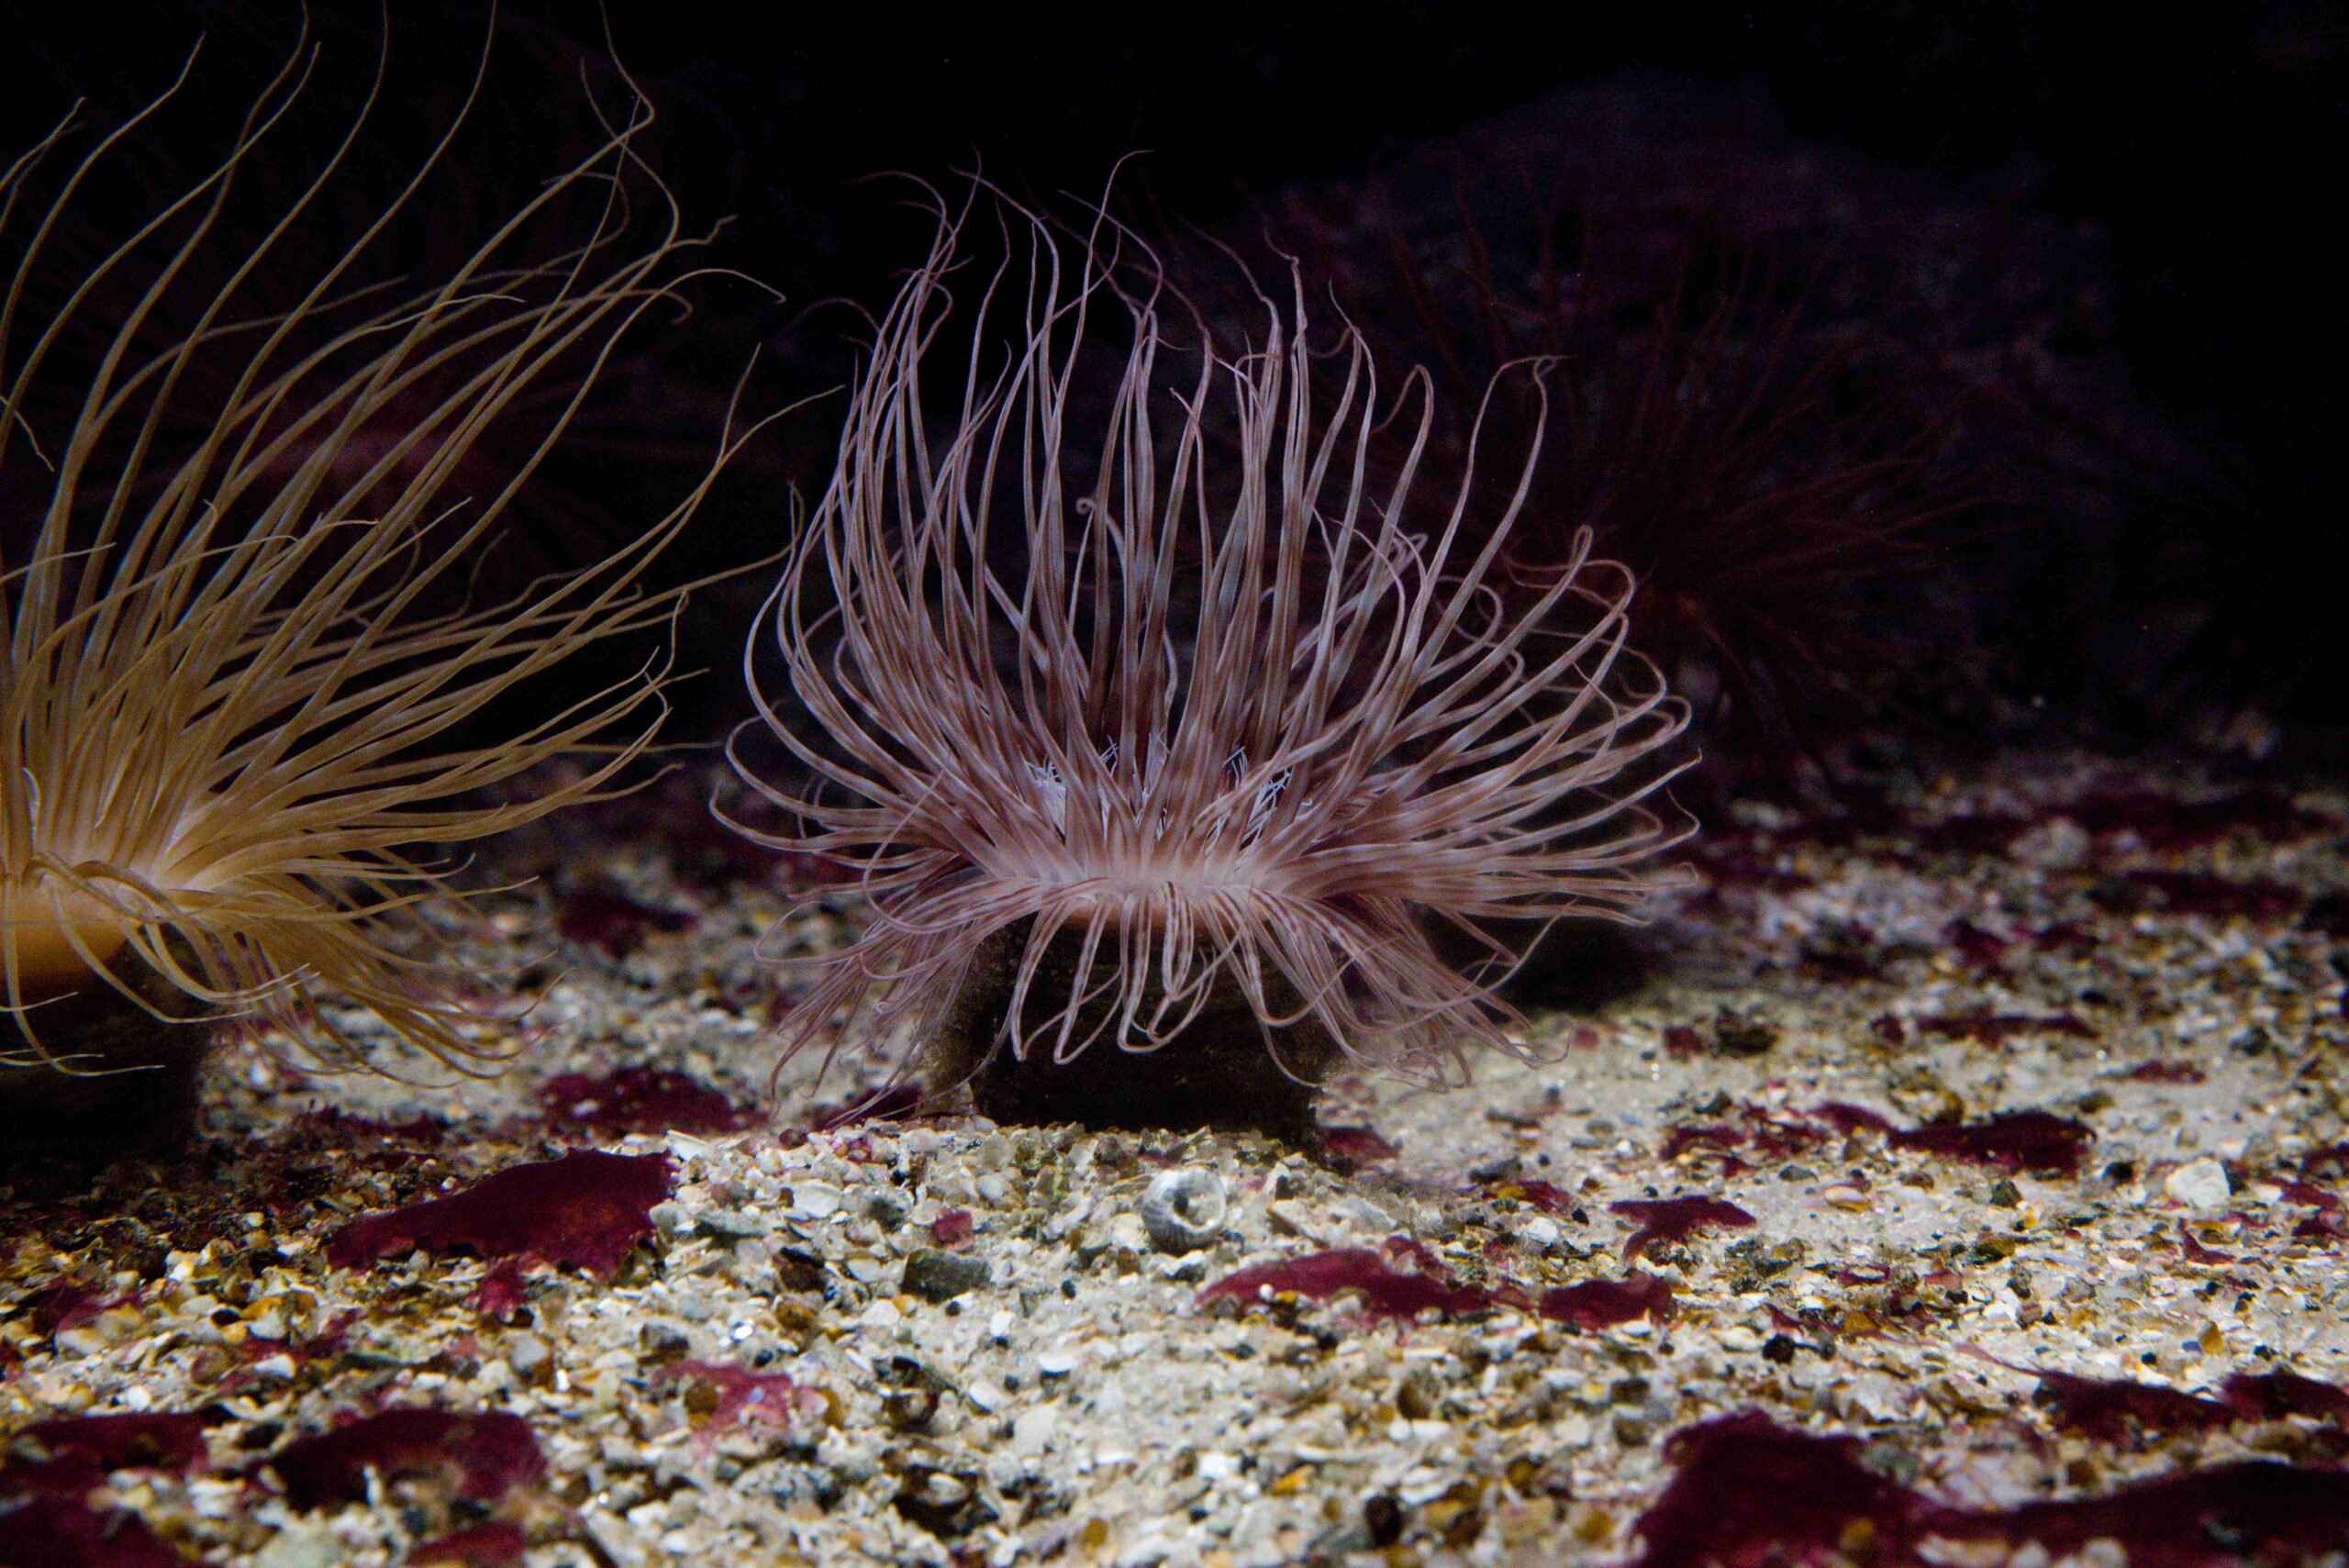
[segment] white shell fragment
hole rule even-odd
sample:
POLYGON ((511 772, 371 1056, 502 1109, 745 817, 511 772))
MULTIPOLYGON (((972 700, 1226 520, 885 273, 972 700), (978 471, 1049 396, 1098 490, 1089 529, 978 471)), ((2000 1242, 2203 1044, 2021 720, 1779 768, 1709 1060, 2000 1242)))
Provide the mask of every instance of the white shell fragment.
POLYGON ((1160 1251, 1176 1254, 1194 1251, 1211 1243, 1221 1229, 1227 1207, 1223 1183, 1210 1169, 1185 1167, 1163 1172, 1151 1183, 1141 1203, 1141 1217, 1152 1242, 1160 1251))
POLYGON ((2164 1184, 2166 1195, 2195 1209, 2212 1209, 2223 1206, 2232 1195, 2231 1184, 2222 1165, 2215 1159, 2203 1157, 2182 1165, 2169 1174, 2164 1184))

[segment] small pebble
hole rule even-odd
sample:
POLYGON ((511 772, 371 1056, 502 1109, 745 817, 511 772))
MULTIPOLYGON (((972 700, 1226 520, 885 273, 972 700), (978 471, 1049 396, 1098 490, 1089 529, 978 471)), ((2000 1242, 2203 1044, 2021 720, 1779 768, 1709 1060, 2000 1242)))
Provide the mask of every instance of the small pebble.
POLYGON ((2202 1157, 2179 1167, 2168 1175, 2164 1184, 2165 1191, 2170 1198, 2199 1209, 2215 1208, 2226 1203, 2232 1194, 2232 1187, 2222 1165, 2216 1159, 2202 1157))
POLYGON ((705 1212, 696 1218, 696 1226, 699 1230, 718 1238, 737 1240, 763 1235, 767 1229, 766 1222, 755 1216, 731 1210, 719 1209, 705 1212))
POLYGON ((795 1184, 789 1190, 791 1201, 790 1211, 796 1218, 825 1218, 838 1213, 842 1207, 843 1197, 839 1188, 822 1183, 806 1182, 795 1184))
POLYGON ((989 1273, 987 1263, 982 1259, 934 1250, 924 1250, 910 1256, 905 1263, 903 1280, 904 1291, 933 1303, 941 1303, 987 1284, 989 1273))

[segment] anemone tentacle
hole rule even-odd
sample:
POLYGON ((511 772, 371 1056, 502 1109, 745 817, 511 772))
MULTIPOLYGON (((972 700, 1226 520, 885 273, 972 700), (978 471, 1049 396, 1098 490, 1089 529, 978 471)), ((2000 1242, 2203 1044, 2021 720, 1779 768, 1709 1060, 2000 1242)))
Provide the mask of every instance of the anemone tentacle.
POLYGON ((829 957, 785 1036, 799 1048, 851 1015, 885 1040, 935 1029, 987 941, 1022 930, 998 1050, 1062 1059, 1104 1043, 1152 1051, 1179 1034, 1217 985, 1237 986, 1267 1030, 1310 1019, 1358 1057, 1440 1077, 1472 1041, 1510 1047, 1497 986, 1518 951, 1488 935, 1481 972, 1464 974, 1441 959, 1424 920, 1632 917, 1669 875, 1652 864, 1677 833, 1648 802, 1674 771, 1655 755, 1682 730, 1686 710, 1626 640, 1631 574, 1580 550, 1529 606, 1493 591, 1504 540, 1527 496, 1532 464, 1431 500, 1415 489, 1416 461, 1380 484, 1369 458, 1373 433, 1399 419, 1416 458, 1431 429, 1431 385, 1418 371, 1387 400, 1362 336, 1341 321, 1327 378, 1301 286, 1265 308, 1262 342, 1232 356, 1181 345, 1185 309, 1136 243, 1105 220, 1074 236, 1003 202, 1014 255, 957 301, 967 210, 941 216, 935 245, 879 323, 824 496, 800 530, 744 663, 763 719, 805 771, 800 783, 744 776, 799 827, 766 840, 851 867, 872 909, 861 939, 829 957), (952 417, 934 425, 924 380, 952 353, 960 386, 952 417), (1472 487, 1497 482, 1506 500, 1498 530, 1464 528, 1472 487), (1068 994, 1036 994, 1054 944, 1075 954, 1068 994), (770 640, 783 682, 761 685, 770 640), (1088 419, 1085 387, 1114 386, 1088 419), (945 346, 959 317, 968 347, 945 346))
MULTIPOLYGON (((668 623, 682 590, 655 589, 647 572, 696 511, 709 478, 617 552, 495 602, 425 611, 427 584, 460 581, 624 336, 690 278, 700 244, 634 150, 651 111, 634 99, 596 148, 496 228, 453 273, 406 297, 340 282, 449 153, 454 125, 346 254, 307 283, 295 309, 239 320, 243 284, 267 266, 360 137, 372 100, 250 252, 219 259, 221 209, 305 86, 317 50, 301 43, 251 107, 219 161, 139 224, 53 303, 39 285, 50 240, 92 172, 191 80, 189 73, 35 196, 72 119, 1 172, 0 467, 40 469, 40 515, 0 538, 0 1067, 69 1066, 42 1037, 45 1003, 101 985, 160 1018, 166 1015, 119 969, 126 954, 206 1009, 264 1018, 330 1065, 356 1064, 362 1049, 316 1006, 327 995, 363 1006, 411 1044, 456 1065, 493 1052, 496 1035, 439 961, 420 905, 449 889, 412 846, 473 840, 605 792, 651 741, 664 712, 665 657, 494 736, 477 728, 485 710, 587 646, 668 623), (184 374, 200 355, 238 364, 202 438, 184 447, 161 439, 184 374), (494 426, 530 419, 532 457, 485 494, 467 484, 466 454, 494 426), (584 196, 592 229, 551 258, 530 260, 527 237, 540 217, 584 196), (193 325, 159 348, 147 330, 187 278, 227 276, 226 284, 176 317, 193 325), (488 803, 478 793, 564 755, 586 759, 573 773, 525 796, 488 803), (38 413, 61 382, 71 387, 62 432, 41 431, 38 413), (395 429, 384 421, 429 376, 438 400, 395 429), (86 364, 64 347, 77 330, 99 339, 86 364), (98 322, 96 300, 128 297, 128 311, 98 322)), ((728 430, 717 463, 748 433, 728 430)))

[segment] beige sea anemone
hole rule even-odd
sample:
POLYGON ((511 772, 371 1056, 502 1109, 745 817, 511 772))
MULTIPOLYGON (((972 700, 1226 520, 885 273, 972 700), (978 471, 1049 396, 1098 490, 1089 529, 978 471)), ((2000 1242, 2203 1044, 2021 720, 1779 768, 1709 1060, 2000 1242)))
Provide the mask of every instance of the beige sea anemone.
POLYGON ((225 260, 211 251, 231 189, 267 144, 314 62, 302 49, 250 112, 223 159, 140 223, 69 288, 43 287, 45 256, 79 192, 189 78, 49 178, 74 137, 71 120, 0 173, 0 239, 10 254, 0 336, 0 495, 32 497, 37 515, 0 518, 0 1088, 133 1066, 184 1066, 190 1048, 166 1020, 258 1015, 329 1065, 365 1060, 327 999, 358 1005, 411 1045, 459 1064, 495 1047, 436 954, 420 904, 448 890, 413 847, 474 840, 604 792, 652 738, 663 710, 661 659, 587 694, 543 686, 540 677, 588 645, 662 627, 677 598, 647 588, 647 568, 686 523, 709 480, 610 557, 490 605, 423 597, 433 584, 462 582, 624 332, 675 290, 697 245, 630 148, 649 116, 637 101, 591 155, 553 180, 444 280, 399 298, 340 286, 346 267, 420 188, 423 170, 288 312, 239 320, 240 285, 269 266, 361 131, 365 109, 256 246, 225 260), (200 439, 176 446, 157 439, 183 373, 198 355, 235 355, 236 372, 200 439), (494 425, 525 416, 540 421, 524 461, 477 494, 465 460, 494 425), (558 256, 529 260, 521 238, 548 213, 584 207, 593 225, 558 256), (536 793, 491 800, 487 789, 571 755, 587 759, 536 793), (193 312, 171 292, 186 278, 227 275, 193 312), (156 322, 194 320, 168 342, 150 342, 156 322), (149 1024, 167 1044, 125 1043, 149 1024), (70 410, 46 431, 34 411, 70 410))
POLYGON ((852 868, 870 906, 862 937, 821 964, 785 1035, 795 1049, 820 1036, 926 1051, 936 1080, 971 1079, 985 1110, 1160 1125, 1245 1123, 1301 1131, 1312 1080, 1343 1057, 1442 1079, 1473 1044, 1517 1050, 1497 987, 1520 957, 1501 922, 1632 917, 1664 878, 1652 862, 1675 832, 1643 804, 1671 773, 1655 754, 1682 729, 1685 711, 1625 641, 1630 574, 1579 550, 1570 570, 1505 607, 1494 580, 1534 461, 1432 497, 1414 485, 1431 395, 1419 373, 1386 402, 1362 337, 1343 323, 1317 351, 1303 295, 1265 306, 1262 340, 1236 357, 1175 342, 1183 308, 1106 226, 1074 241, 1007 206, 1014 258, 953 300, 963 222, 950 220, 879 326, 826 494, 796 542, 745 671, 777 654, 785 682, 759 700, 805 778, 751 780, 801 828, 773 840, 852 868), (1372 480, 1367 443, 1387 421, 1419 432, 1398 476, 1372 480), (1470 489, 1495 484, 1501 525, 1464 543, 1470 489), (1431 931, 1449 926, 1478 944, 1466 972, 1445 960, 1431 931), (1339 373, 1308 373, 1326 351, 1339 373))

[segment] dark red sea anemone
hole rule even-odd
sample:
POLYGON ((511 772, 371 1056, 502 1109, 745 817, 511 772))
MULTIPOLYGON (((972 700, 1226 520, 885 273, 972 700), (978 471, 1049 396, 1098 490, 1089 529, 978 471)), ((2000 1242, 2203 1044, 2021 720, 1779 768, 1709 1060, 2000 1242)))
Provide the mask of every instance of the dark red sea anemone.
POLYGON ((1018 254, 959 305, 950 295, 963 223, 943 220, 933 250, 889 309, 851 406, 835 473, 772 599, 772 630, 796 717, 745 659, 765 719, 808 773, 806 784, 751 783, 803 826, 774 842, 852 867, 871 906, 861 940, 828 959, 787 1035, 796 1049, 846 1018, 850 1039, 926 1049, 937 1080, 971 1078, 983 1109, 1120 1122, 1308 1126, 1309 1080, 1341 1055, 1442 1078, 1472 1042, 1514 1050, 1495 989, 1519 956, 1490 923, 1587 915, 1628 920, 1661 878, 1646 863, 1675 836, 1643 802, 1670 773, 1655 758, 1687 717, 1651 663, 1626 647, 1631 574, 1591 556, 1588 537, 1531 595, 1504 598, 1497 578, 1532 476, 1531 461, 1490 472, 1471 455, 1448 495, 1428 495, 1413 460, 1382 481, 1368 462, 1375 431, 1399 424, 1419 453, 1435 415, 1424 373, 1382 402, 1370 350, 1351 326, 1333 332, 1335 377, 1318 375, 1304 298, 1265 306, 1263 340, 1234 355, 1177 344, 1164 313, 1185 314, 1153 268, 1011 213, 1018 254), (951 417, 932 425, 923 383, 944 352, 960 384, 951 417), (1441 957, 1431 928, 1464 932, 1476 948, 1464 971, 1441 957), (1472 535, 1464 516, 1490 489, 1495 524, 1472 535), (1082 386, 1108 384, 1097 422, 1079 411, 1082 386), (939 348, 959 314, 968 350, 939 348))
MULTIPOLYGON (((2008 361, 2002 321, 1974 322, 1973 294, 1995 295, 2009 317, 2036 299, 2000 245, 2002 213, 1959 207, 1916 181, 1796 142, 1753 95, 1646 82, 1591 84, 1395 154, 1375 173, 1269 192, 1254 222, 1175 247, 1182 286, 1228 301, 1248 320, 1247 292, 1225 289, 1227 243, 1254 270, 1275 256, 1297 258, 1310 292, 1336 300, 1389 363, 1427 365, 1443 402, 1420 462, 1429 480, 1449 485, 1475 439, 1485 462, 1519 463, 1536 420, 1545 425, 1543 450, 1506 556, 1532 583, 1572 557, 1582 529, 1640 577, 1630 637, 1688 701, 1717 784, 1724 768, 1772 787, 1803 774, 1790 751, 1819 759, 1861 718, 1939 709, 1979 660, 1965 606, 1986 539, 2007 513, 2008 477, 1985 459, 2009 442, 1982 405, 2008 361), (1536 361, 1546 368, 1538 392, 1531 374, 1501 373, 1536 361)), ((1408 428, 1373 444, 1373 463, 1390 473, 1411 454, 1408 428)), ((1471 537, 1493 518, 1472 510, 1471 537)))
MULTIPOLYGON (((1809 305, 1817 282, 1790 275, 1758 245, 1690 233, 1672 257, 1620 254, 1565 213, 1537 214, 1528 234, 1487 235, 1464 198, 1454 230, 1431 236, 1385 235, 1374 261, 1307 261, 1351 313, 1385 329, 1384 356, 1427 362, 1452 402, 1422 459, 1438 476, 1458 472, 1475 442, 1508 462, 1524 461, 1539 427, 1546 437, 1507 556, 1514 571, 1538 585, 1573 560, 1586 533, 1641 577, 1631 639, 1689 695, 1708 740, 1783 761, 1788 745, 1812 746, 1836 706, 1851 704, 1899 646, 1866 628, 1865 592, 1873 584, 1918 573, 1934 560, 1935 533, 1974 503, 1942 470, 1951 426, 1916 396, 1881 384, 1849 340, 1820 327, 1809 305), (1460 410, 1489 383, 1498 394, 1473 424, 1460 410), (1497 271, 1495 249, 1515 257, 1523 276, 1497 271)), ((1380 454, 1390 468, 1412 455, 1397 443, 1380 454)))

